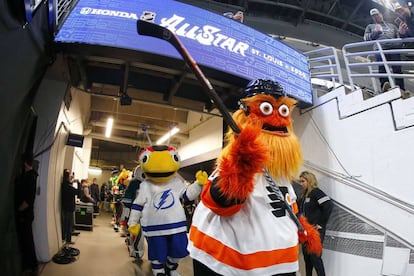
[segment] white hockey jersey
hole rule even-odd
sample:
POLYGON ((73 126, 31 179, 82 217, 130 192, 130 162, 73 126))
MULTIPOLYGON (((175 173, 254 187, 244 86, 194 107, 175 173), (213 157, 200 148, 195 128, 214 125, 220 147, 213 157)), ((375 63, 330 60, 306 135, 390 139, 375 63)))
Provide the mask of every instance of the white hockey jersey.
POLYGON ((157 183, 147 180, 141 183, 139 193, 132 204, 130 216, 128 223, 131 226, 136 224, 140 221, 143 233, 147 236, 155 236, 168 235, 187 231, 187 223, 185 213, 180 198, 187 200, 194 200, 200 194, 202 187, 196 183, 188 185, 179 177, 176 176, 167 182, 163 183, 157 183))
MULTIPOLYGON (((198 204, 193 217, 188 248, 191 257, 206 265, 212 270, 219 274, 228 276, 235 275, 253 275, 262 276, 293 272, 298 271, 298 264, 299 244, 296 224, 292 221, 283 205, 276 198, 262 174, 256 174, 255 179, 255 185, 254 190, 238 212, 229 216, 220 216, 207 207, 209 203, 204 201, 204 194, 209 193, 209 189, 204 190, 202 196, 202 202, 198 204)), ((283 181, 279 186, 287 201, 292 205, 293 209, 297 209, 296 195, 289 181, 283 181)))

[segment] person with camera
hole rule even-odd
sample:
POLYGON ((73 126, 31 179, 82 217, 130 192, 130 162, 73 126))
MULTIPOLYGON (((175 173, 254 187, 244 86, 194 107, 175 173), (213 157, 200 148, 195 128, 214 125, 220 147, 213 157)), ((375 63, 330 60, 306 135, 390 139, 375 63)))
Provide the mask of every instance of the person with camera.
MULTIPOLYGON (((366 27, 364 35, 364 41, 382 40, 399 38, 400 36, 399 31, 396 25, 389 23, 385 22, 382 13, 378 9, 374 8, 370 10, 370 14, 374 22, 366 27)), ((381 42, 380 45, 383 50, 387 50, 395 48, 400 48, 402 44, 393 42, 381 42)), ((390 83, 387 77, 380 77, 380 81, 382 92, 388 91, 391 87, 390 83)), ((386 61, 401 61, 400 53, 386 53, 384 54, 386 61)), ((403 78, 395 78, 395 84, 401 88, 399 89, 405 90, 405 87, 403 78)), ((394 74, 402 74, 402 70, 401 65, 393 65, 389 67, 391 67, 394 74)), ((378 66, 378 73, 386 73, 385 65, 383 64, 378 66)), ((375 58, 377 62, 383 62, 382 57, 380 53, 376 53, 375 58)), ((373 46, 374 51, 380 49, 376 42, 373 46)))

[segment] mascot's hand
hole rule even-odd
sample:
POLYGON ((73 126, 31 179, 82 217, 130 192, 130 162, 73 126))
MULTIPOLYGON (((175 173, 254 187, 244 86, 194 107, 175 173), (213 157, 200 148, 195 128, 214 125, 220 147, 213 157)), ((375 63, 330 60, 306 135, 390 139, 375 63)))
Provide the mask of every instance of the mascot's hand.
POLYGON ((269 150, 260 139, 261 126, 257 124, 251 124, 243 127, 240 134, 234 139, 227 154, 223 156, 220 165, 220 178, 217 185, 220 187, 220 192, 226 197, 231 200, 235 200, 244 201, 253 190, 254 188, 254 175, 261 172, 269 157, 269 150))
POLYGON ((256 124, 245 125, 241 131, 234 143, 231 150, 230 155, 234 161, 237 161, 237 166, 244 172, 251 173, 255 173, 260 172, 269 157, 269 151, 265 144, 260 139, 259 135, 262 130, 260 125, 256 124))
POLYGON ((132 235, 134 236, 138 236, 139 230, 140 232, 140 226, 141 228, 140 224, 135 224, 137 225, 133 225, 128 228, 128 232, 132 235))
POLYGON ((298 231, 299 237, 299 241, 304 245, 306 252, 310 254, 311 253, 320 256, 322 252, 322 246, 319 233, 314 226, 310 224, 304 216, 300 216, 299 219, 306 232, 306 234, 300 231, 301 230, 298 231))
POLYGON ((199 170, 200 171, 197 171, 195 175, 196 177, 196 179, 199 185, 205 185, 208 181, 208 176, 207 172, 199 170))

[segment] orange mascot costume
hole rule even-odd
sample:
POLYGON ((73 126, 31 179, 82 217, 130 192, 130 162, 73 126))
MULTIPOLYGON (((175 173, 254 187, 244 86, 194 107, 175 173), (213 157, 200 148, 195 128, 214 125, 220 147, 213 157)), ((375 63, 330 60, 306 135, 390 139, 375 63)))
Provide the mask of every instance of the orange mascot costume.
POLYGON ((239 101, 240 109, 233 114, 233 118, 241 131, 239 135, 230 129, 226 136, 226 145, 217 161, 217 167, 205 185, 201 197, 201 201, 195 211, 190 232, 190 242, 188 248, 194 261, 194 275, 200 276, 207 275, 255 275, 259 276, 272 275, 294 275, 298 268, 299 242, 303 242, 309 252, 320 254, 322 249, 317 231, 302 216, 298 220, 294 214, 298 212, 295 193, 290 183, 293 177, 297 176, 302 160, 301 146, 297 137, 293 132, 291 114, 296 103, 294 99, 287 97, 282 87, 275 81, 258 79, 250 82, 246 88, 244 98, 239 101), (298 231, 298 227, 303 227, 306 231, 298 231))

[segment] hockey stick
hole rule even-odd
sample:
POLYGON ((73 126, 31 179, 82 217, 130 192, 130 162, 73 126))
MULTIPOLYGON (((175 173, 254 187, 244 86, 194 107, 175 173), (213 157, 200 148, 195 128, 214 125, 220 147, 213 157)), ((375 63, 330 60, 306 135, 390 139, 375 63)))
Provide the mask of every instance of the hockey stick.
POLYGON ((138 20, 137 24, 138 34, 159 38, 168 41, 179 52, 183 58, 193 71, 197 78, 200 82, 204 88, 209 98, 217 107, 223 116, 225 121, 232 129, 235 133, 239 134, 240 130, 237 125, 234 121, 231 116, 221 99, 217 94, 211 84, 187 50, 175 34, 166 28, 150 22, 142 20, 138 20))
MULTIPOLYGON (((173 32, 166 28, 148 21, 142 20, 137 20, 137 29, 139 34, 153 37, 165 40, 171 44, 181 55, 193 71, 197 78, 203 86, 208 97, 217 107, 221 113, 225 121, 236 134, 240 134, 240 130, 224 104, 209 81, 199 67, 188 51, 177 36, 173 32)), ((278 198, 284 205, 290 216, 297 226, 299 230, 305 233, 306 232, 302 225, 285 199, 281 191, 268 172, 266 168, 262 168, 266 179, 272 189, 278 198)))

